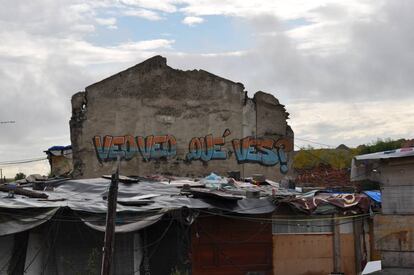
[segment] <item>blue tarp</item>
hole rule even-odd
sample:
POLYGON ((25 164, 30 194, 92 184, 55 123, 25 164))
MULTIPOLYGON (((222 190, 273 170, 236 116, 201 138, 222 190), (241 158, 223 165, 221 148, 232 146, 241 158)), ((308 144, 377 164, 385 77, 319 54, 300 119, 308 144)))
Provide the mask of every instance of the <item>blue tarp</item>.
POLYGON ((376 202, 381 203, 382 201, 381 196, 381 192, 377 190, 373 190, 369 191, 363 191, 363 193, 364 193, 368 196, 373 200, 376 202))
POLYGON ((53 146, 48 149, 48 151, 57 151, 64 150, 68 150, 72 149, 72 146, 70 145, 66 146, 53 146))

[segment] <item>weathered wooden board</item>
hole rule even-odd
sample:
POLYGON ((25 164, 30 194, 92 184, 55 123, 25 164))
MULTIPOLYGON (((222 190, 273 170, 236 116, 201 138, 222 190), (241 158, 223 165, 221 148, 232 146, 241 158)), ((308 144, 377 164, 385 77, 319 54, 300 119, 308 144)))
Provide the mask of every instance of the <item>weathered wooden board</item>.
POLYGON ((382 189, 382 214, 414 214, 414 186, 405 186, 384 186, 382 189))
POLYGON ((414 215, 376 215, 374 219, 374 228, 375 248, 379 250, 394 251, 403 251, 407 252, 410 251, 414 252, 414 215))
MULTIPOLYGON (((333 245, 332 234, 281 234, 279 235, 273 235, 273 274, 296 275, 321 275, 330 274, 333 270, 333 245)), ((355 259, 353 234, 341 234, 341 255, 343 272, 350 275, 355 274, 355 259)))

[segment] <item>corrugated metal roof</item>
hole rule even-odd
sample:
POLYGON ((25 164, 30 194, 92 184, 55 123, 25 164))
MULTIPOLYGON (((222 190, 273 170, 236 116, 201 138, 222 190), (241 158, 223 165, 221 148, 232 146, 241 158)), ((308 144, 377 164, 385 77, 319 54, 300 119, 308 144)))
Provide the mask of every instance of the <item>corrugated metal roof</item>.
POLYGON ((398 158, 414 156, 414 147, 409 147, 411 148, 404 148, 393 150, 380 152, 362 155, 356 156, 355 157, 356 160, 372 160, 379 159, 398 158))

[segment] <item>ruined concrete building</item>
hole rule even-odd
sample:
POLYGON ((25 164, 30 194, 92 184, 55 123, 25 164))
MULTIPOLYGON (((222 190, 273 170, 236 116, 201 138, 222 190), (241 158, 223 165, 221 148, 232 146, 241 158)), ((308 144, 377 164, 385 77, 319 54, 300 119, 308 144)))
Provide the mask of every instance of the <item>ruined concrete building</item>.
POLYGON ((54 177, 65 176, 69 175, 73 171, 72 156, 72 149, 71 144, 67 146, 55 146, 48 148, 45 152, 49 161, 51 171, 50 176, 54 177))
POLYGON ((160 56, 155 56, 137 65, 92 85, 72 97, 72 117, 70 122, 73 151, 74 177, 79 178, 97 177, 111 172, 114 160, 121 156, 121 174, 126 175, 148 175, 157 173, 181 176, 202 176, 213 172, 224 175, 231 171, 239 171, 242 178, 257 174, 262 174, 271 179, 277 180, 283 178, 290 170, 291 152, 293 148, 293 132, 287 123, 288 114, 283 106, 273 95, 258 91, 253 98, 249 98, 242 84, 233 82, 202 70, 182 71, 171 68, 166 63, 166 59, 160 56))

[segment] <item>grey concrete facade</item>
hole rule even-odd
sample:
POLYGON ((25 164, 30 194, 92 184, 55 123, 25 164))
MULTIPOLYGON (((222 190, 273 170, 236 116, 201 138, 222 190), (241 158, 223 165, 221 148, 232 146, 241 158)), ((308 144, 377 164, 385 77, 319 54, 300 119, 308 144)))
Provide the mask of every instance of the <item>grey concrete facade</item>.
POLYGON ((214 172, 224 175, 229 171, 238 171, 245 177, 255 174, 265 174, 269 179, 279 180, 289 174, 293 147, 293 132, 287 123, 288 114, 285 109, 274 96, 263 92, 257 92, 252 99, 248 97, 243 85, 217 76, 203 70, 181 71, 169 67, 164 57, 156 56, 137 65, 90 86, 72 97, 72 117, 70 123, 74 170, 74 177, 79 178, 95 177, 110 173, 117 155, 122 155, 121 175, 136 175, 165 174, 181 176, 202 176, 214 172))

